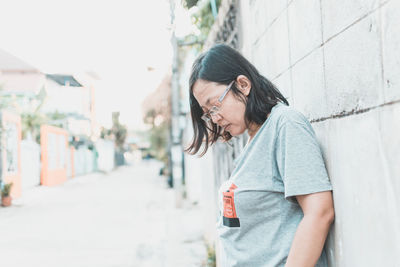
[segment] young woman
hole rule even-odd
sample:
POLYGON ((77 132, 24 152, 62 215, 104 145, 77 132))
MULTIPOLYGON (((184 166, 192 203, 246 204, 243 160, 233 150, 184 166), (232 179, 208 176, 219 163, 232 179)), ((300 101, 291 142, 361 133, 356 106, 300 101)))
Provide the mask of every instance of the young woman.
POLYGON ((203 147, 202 155, 219 139, 228 140, 247 131, 249 140, 239 157, 235 159, 234 170, 228 180, 222 184, 218 194, 220 215, 216 225, 222 252, 222 266, 259 267, 273 267, 278 266, 293 267, 328 266, 324 245, 330 226, 334 219, 334 213, 331 186, 317 139, 309 122, 304 115, 289 106, 288 102, 274 85, 257 71, 255 67, 238 52, 226 45, 218 44, 199 56, 194 62, 190 79, 190 104, 194 135, 192 143, 185 151, 194 155, 203 147))

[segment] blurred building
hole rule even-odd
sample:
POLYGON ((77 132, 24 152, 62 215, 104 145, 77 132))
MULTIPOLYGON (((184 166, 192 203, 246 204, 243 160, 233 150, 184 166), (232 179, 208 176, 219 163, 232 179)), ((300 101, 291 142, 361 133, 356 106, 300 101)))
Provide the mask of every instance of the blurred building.
POLYGON ((162 122, 166 120, 170 120, 171 116, 171 73, 167 73, 162 80, 154 92, 147 96, 142 103, 142 113, 146 122, 146 117, 150 116, 154 118, 154 124, 158 125, 162 123, 162 122))
POLYGON ((3 99, 10 98, 17 104, 18 112, 30 111, 26 109, 42 89, 45 90, 46 98, 40 112, 48 114, 58 114, 51 121, 66 129, 73 135, 83 135, 94 139, 98 138, 100 134, 99 127, 95 119, 95 91, 96 81, 99 79, 95 73, 87 72, 73 75, 69 74, 45 74, 29 64, 5 51, 0 49, 0 93, 3 99))
POLYGON ((95 100, 94 96, 95 92, 94 87, 91 81, 97 79, 87 74, 84 76, 66 74, 46 74, 46 100, 43 106, 43 112, 54 115, 54 122, 59 123, 73 135, 91 137, 95 136, 98 137, 99 133, 95 118, 95 100), (56 118, 58 113, 60 118, 56 118))
POLYGON ((11 97, 24 96, 17 99, 20 101, 19 105, 22 106, 27 103, 37 94, 38 94, 45 84, 45 74, 41 73, 38 69, 32 66, 20 59, 10 54, 5 51, 0 49, 0 81, 1 97, 11 97))

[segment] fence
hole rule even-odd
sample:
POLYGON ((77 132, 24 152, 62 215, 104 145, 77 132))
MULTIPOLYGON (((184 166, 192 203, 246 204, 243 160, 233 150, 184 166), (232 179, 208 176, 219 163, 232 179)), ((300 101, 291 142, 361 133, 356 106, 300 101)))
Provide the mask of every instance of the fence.
POLYGON ((29 139, 27 140, 21 140, 21 172, 22 188, 29 188, 35 186, 40 185, 40 170, 41 166, 40 157, 40 145, 34 141, 29 139))
POLYGON ((11 192, 11 196, 14 198, 20 197, 22 189, 21 184, 21 120, 19 116, 7 111, 1 111, 0 117, 1 119, 1 161, 2 171, 1 169, 2 179, 3 183, 7 183, 12 182, 13 184, 11 192))

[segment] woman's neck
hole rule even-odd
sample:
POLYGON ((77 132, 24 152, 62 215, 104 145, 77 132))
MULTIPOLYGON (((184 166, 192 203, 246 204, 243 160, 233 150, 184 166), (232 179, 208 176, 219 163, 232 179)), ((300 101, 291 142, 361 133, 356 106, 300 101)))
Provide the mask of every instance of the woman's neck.
MULTIPOLYGON (((250 125, 248 129, 249 139, 247 143, 248 145, 250 142, 258 131, 260 129, 261 125, 255 124, 255 123, 251 125, 250 125)), ((268 118, 270 114, 269 112, 266 119, 268 119, 268 118)))
POLYGON ((251 128, 250 126, 248 130, 249 138, 248 143, 250 143, 250 142, 253 138, 261 126, 259 125, 253 125, 251 128))

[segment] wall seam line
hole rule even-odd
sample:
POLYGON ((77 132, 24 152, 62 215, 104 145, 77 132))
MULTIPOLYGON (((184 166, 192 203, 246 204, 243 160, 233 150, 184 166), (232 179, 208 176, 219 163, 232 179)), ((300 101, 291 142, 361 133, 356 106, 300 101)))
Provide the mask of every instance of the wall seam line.
POLYGON ((335 114, 332 115, 328 117, 324 117, 310 120, 310 123, 313 123, 325 121, 331 119, 336 119, 350 116, 368 112, 375 109, 387 106, 398 104, 400 104, 400 99, 399 99, 397 100, 396 100, 385 103, 367 108, 359 109, 360 110, 353 109, 350 111, 345 112, 345 111, 335 114))

